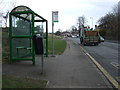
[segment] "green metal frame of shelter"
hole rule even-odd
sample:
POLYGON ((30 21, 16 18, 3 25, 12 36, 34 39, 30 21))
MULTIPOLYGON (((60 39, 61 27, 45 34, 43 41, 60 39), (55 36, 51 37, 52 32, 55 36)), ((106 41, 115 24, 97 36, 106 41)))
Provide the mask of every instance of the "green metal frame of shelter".
POLYGON ((18 60, 31 60, 35 65, 35 51, 33 37, 35 34, 35 22, 43 22, 41 23, 45 22, 46 23, 45 28, 46 28, 45 39, 44 37, 45 41, 45 53, 44 53, 47 57, 48 55, 48 21, 33 11, 28 7, 24 6, 18 6, 16 7, 10 12, 9 17, 9 24, 10 28, 9 32, 10 44, 10 62, 13 63, 13 61, 18 60), (20 22, 20 19, 23 23, 24 21, 23 26, 20 26, 18 22, 20 22), (28 51, 29 53, 29 55, 24 56, 28 51), (19 56, 18 53, 22 55, 23 56, 19 56), (22 44, 19 42, 23 42, 22 44), (24 24, 25 22, 25 26, 24 24), (26 47, 25 45, 26 43, 26 47))

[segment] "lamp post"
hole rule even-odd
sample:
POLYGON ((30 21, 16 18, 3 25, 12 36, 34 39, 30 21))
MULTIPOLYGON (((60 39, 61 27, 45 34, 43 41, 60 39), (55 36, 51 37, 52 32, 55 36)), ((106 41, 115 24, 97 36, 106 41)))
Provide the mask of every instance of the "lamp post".
POLYGON ((92 21, 92 29, 93 27, 93 17, 90 17, 90 18, 92 21))

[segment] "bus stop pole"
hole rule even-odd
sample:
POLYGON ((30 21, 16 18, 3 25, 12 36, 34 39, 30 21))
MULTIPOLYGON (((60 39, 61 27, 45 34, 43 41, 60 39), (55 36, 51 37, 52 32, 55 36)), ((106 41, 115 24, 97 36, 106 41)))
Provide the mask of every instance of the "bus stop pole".
POLYGON ((42 68, 41 73, 42 75, 43 73, 43 65, 44 59, 44 55, 41 55, 41 63, 42 61, 41 66, 41 70, 42 68))
POLYGON ((42 38, 43 44, 42 42, 43 46, 43 54, 41 56, 41 70, 42 68, 41 73, 42 75, 43 73, 44 61, 44 34, 43 23, 42 23, 41 27, 42 25, 42 38))
POLYGON ((53 12, 52 14, 52 55, 54 58, 54 25, 53 16, 53 12))

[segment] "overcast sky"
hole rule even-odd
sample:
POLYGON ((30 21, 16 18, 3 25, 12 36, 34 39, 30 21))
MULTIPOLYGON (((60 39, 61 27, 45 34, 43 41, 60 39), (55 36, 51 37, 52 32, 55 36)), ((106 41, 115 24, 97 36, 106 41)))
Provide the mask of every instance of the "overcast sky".
POLYGON ((84 15, 87 19, 88 23, 86 24, 90 25, 91 28, 92 26, 92 19, 89 18, 92 17, 93 17, 93 25, 97 24, 97 20, 101 17, 103 16, 112 10, 113 6, 117 4, 119 0, 0 0, 0 10, 2 9, 3 12, 6 12, 7 10, 12 9, 11 3, 15 2, 16 4, 16 6, 23 5, 27 6, 37 13, 43 17, 48 20, 49 24, 49 32, 53 31, 52 30, 51 25, 52 13, 52 11, 59 11, 59 22, 57 23, 55 23, 55 30, 56 32, 59 28, 63 30, 64 31, 68 29, 70 29, 70 27, 77 24, 77 18, 80 16, 84 15))

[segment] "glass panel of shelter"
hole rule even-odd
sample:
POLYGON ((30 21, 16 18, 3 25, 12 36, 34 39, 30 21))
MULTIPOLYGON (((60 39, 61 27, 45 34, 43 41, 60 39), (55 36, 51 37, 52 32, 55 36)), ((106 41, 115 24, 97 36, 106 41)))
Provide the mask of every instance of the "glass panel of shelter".
MULTIPOLYGON (((13 58, 24 58, 22 57, 27 58, 31 58, 32 46, 31 48, 32 44, 32 38, 25 38, 21 36, 31 36, 32 35, 32 31, 31 24, 32 24, 30 20, 28 21, 26 20, 12 15, 12 36, 20 36, 18 37, 12 38, 12 50, 13 58)), ((29 17, 31 16, 30 14, 29 17)))

